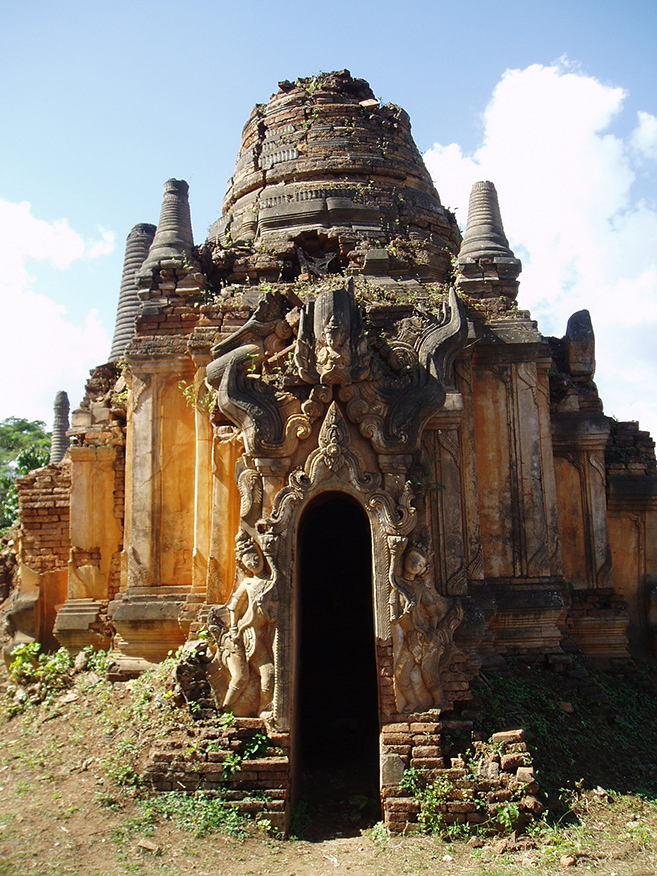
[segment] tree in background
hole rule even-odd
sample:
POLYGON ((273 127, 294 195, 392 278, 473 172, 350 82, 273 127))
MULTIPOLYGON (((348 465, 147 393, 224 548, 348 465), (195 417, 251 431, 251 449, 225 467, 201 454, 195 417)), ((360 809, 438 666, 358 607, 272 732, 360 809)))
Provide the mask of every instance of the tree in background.
POLYGON ((46 430, 46 424, 41 421, 30 421, 23 418, 10 417, 0 421, 0 534, 4 534, 15 522, 18 516, 18 502, 15 479, 47 464, 49 460, 51 435, 46 430))

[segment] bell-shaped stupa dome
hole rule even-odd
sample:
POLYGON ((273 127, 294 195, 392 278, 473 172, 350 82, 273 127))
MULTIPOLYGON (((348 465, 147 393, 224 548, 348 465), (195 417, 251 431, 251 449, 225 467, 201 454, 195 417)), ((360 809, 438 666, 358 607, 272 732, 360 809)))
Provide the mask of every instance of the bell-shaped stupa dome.
POLYGON ((266 105, 256 106, 245 126, 236 167, 224 201, 222 217, 211 226, 208 245, 228 250, 237 246, 265 254, 259 261, 297 259, 313 273, 332 262, 342 270, 359 267, 353 251, 361 253, 361 267, 367 263, 367 250, 388 250, 370 258, 370 265, 394 264, 399 247, 411 273, 428 280, 443 280, 462 241, 454 216, 443 206, 412 136, 408 113, 393 104, 381 105, 365 80, 352 78, 347 70, 279 84, 279 90, 266 105))

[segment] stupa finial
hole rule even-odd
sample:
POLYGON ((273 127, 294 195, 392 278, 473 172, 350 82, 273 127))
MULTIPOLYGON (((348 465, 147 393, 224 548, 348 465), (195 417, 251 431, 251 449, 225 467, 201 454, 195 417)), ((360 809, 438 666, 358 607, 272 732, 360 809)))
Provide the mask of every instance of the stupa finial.
POLYGON ((69 414, 70 406, 68 396, 65 391, 58 391, 55 397, 54 406, 54 421, 51 439, 50 464, 59 464, 63 458, 69 446, 69 440, 66 434, 69 428, 69 414))
POLYGON ((136 274, 137 285, 142 291, 140 297, 149 297, 148 290, 158 287, 161 292, 170 293, 176 291, 184 293, 202 284, 202 277, 193 255, 193 238, 188 193, 189 188, 187 182, 183 180, 169 179, 164 186, 164 194, 158 226, 146 260, 136 274), (186 279, 183 290, 179 282, 186 279))
POLYGON ((136 224, 127 237, 122 277, 114 335, 109 361, 116 362, 122 357, 135 331, 135 320, 140 303, 138 295, 135 275, 137 270, 142 266, 147 257, 156 232, 156 227, 151 224, 136 224))
POLYGON ((516 297, 518 288, 517 278, 521 270, 521 262, 515 256, 509 245, 503 226, 496 187, 489 181, 480 181, 473 185, 470 196, 467 227, 458 257, 458 287, 468 294, 479 297, 516 297))

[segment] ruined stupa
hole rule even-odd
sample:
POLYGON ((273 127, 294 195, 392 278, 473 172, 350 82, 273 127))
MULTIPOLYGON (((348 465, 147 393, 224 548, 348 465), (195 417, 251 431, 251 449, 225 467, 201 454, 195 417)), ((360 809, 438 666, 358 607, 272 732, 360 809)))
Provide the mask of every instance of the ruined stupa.
POLYGON ((222 212, 202 245, 193 246, 187 183, 168 180, 159 225, 142 263, 136 265, 134 231, 128 241, 114 361, 93 371, 82 406, 73 413, 68 460, 22 480, 21 589, 31 597, 14 616, 15 638, 46 640, 52 631, 73 652, 92 642, 110 647, 119 677, 137 673, 186 643, 178 681, 202 718, 230 710, 241 732, 266 731, 272 747, 237 780, 209 770, 192 778, 162 757, 149 773, 155 787, 227 788, 237 803, 255 789, 265 795, 268 817, 285 827, 296 792, 314 774, 346 768, 377 789, 388 827, 402 830, 413 811, 399 784, 409 765, 431 777, 445 769, 440 733, 469 726, 476 709, 470 682, 514 654, 557 664, 577 649, 606 663, 654 654, 657 500, 654 444, 635 424, 613 422, 604 415, 594 382, 594 335, 587 311, 573 315, 563 339, 545 338, 518 302, 520 263, 508 244, 495 187, 489 180, 475 184, 464 241, 452 213, 444 207, 412 139, 405 111, 377 101, 367 83, 344 71, 281 84, 267 105, 258 105, 249 118, 222 212), (34 523, 30 507, 46 508, 55 484, 71 499, 34 523))

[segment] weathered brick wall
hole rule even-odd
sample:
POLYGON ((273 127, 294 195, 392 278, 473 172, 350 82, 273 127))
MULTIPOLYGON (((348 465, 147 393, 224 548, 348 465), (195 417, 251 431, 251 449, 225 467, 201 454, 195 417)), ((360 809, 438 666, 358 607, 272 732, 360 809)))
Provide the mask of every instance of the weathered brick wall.
POLYGON ((236 718, 228 726, 202 721, 185 733, 177 732, 158 742, 149 753, 143 771, 143 779, 154 791, 198 791, 219 796, 224 800, 235 805, 242 814, 268 819, 276 829, 285 830, 289 814, 290 773, 288 752, 289 735, 267 733, 264 721, 256 718, 236 718), (262 742, 266 735, 269 742, 262 742))
MULTIPOLYGON (((162 792, 181 791, 214 795, 236 806, 240 813, 269 820, 276 829, 286 830, 289 826, 291 783, 288 735, 268 732, 262 719, 236 718, 225 726, 215 720, 203 720, 183 732, 177 731, 154 745, 148 755, 142 771, 143 779, 152 790, 162 792)), ((455 757, 446 765, 443 750, 441 722, 409 721, 383 726, 381 752, 399 754, 410 767, 417 789, 433 785, 438 791, 438 803, 432 808, 443 826, 455 825, 485 826, 490 832, 508 829, 508 820, 498 819, 498 812, 510 804, 514 805, 518 827, 543 811, 543 805, 536 795, 538 787, 522 729, 494 734, 489 742, 475 742, 471 759, 455 757)), ((399 833, 414 829, 421 820, 421 790, 416 797, 410 783, 403 779, 386 784, 384 776, 382 799, 384 822, 390 832, 399 833)))
POLYGON ((64 567, 68 564, 70 549, 69 524, 69 504, 71 484, 70 465, 65 463, 60 465, 49 465, 16 480, 21 528, 22 561, 36 572, 43 573, 64 567))
MULTIPOLYGON (((236 296, 231 300, 201 304, 195 312, 198 316, 198 321, 189 340, 189 348, 192 352, 199 351, 209 352, 212 345, 226 339, 246 322, 253 312, 259 293, 243 295, 243 290, 236 291, 236 296)), ((224 294, 229 295, 231 290, 226 289, 224 294)))
POLYGON ((199 321, 199 308, 192 303, 180 300, 176 301, 170 300, 166 305, 144 304, 137 319, 137 337, 151 335, 159 336, 164 335, 189 335, 199 321))
POLYGON ((568 627, 572 628, 575 623, 585 617, 605 619, 610 619, 621 615, 627 612, 627 603, 623 596, 611 588, 599 588, 594 590, 576 591, 571 592, 571 604, 568 611, 567 622, 568 627))
POLYGON ((382 722, 386 723, 395 720, 397 714, 394 690, 393 667, 393 646, 391 640, 377 640, 376 646, 377 656, 377 668, 379 676, 379 697, 382 722))
POLYGON ((391 833, 406 832, 423 819, 422 806, 423 789, 432 788, 430 819, 434 826, 467 825, 474 827, 482 826, 489 832, 508 829, 511 818, 519 828, 544 811, 544 805, 536 796, 538 787, 522 729, 495 733, 489 742, 478 741, 474 743, 471 757, 467 760, 462 756, 451 758, 448 767, 442 754, 441 723, 411 722, 405 724, 391 725, 384 729, 382 747, 386 751, 407 749, 411 770, 416 774, 412 780, 386 786, 382 790, 384 821, 391 833), (497 817, 507 807, 507 818, 497 817))
POLYGON ((612 420, 610 433, 605 454, 605 461, 608 474, 613 475, 653 475, 657 473, 657 466, 655 456, 655 443, 648 432, 639 429, 639 423, 634 421, 620 422, 612 420))

